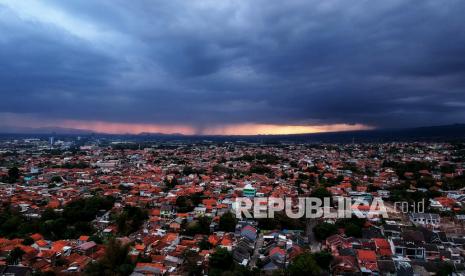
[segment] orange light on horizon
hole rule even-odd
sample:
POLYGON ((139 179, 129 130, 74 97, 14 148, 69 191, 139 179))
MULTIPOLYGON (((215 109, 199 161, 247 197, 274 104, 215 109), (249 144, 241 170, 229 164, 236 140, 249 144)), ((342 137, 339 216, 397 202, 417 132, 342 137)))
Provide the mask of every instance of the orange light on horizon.
POLYGON ((344 124, 312 125, 285 125, 263 124, 245 123, 247 124, 237 124, 229 125, 207 128, 205 132, 206 134, 217 135, 274 135, 297 134, 332 132, 374 129, 372 127, 361 124, 344 124))
POLYGON ((20 126, 34 128, 65 128, 92 131, 97 133, 120 134, 160 133, 167 134, 174 134, 193 135, 197 134, 204 135, 274 135, 297 134, 314 133, 365 130, 373 129, 373 127, 362 124, 343 124, 309 125, 287 125, 271 124, 247 123, 216 125, 207 126, 199 129, 194 126, 186 124, 160 124, 138 123, 124 123, 103 121, 91 120, 41 119, 32 116, 28 116, 9 113, 0 113, 0 124, 7 126, 20 126))
POLYGON ((68 120, 63 122, 62 127, 79 129, 112 134, 120 134, 159 133, 170 134, 177 133, 187 135, 193 135, 197 134, 208 135, 274 135, 297 134, 331 132, 372 129, 372 127, 361 124, 349 124, 309 125, 285 125, 263 124, 248 123, 240 124, 229 124, 218 126, 212 126, 202 129, 202 131, 197 131, 196 128, 188 125, 174 125, 152 124, 115 123, 111 122, 91 121, 80 121, 68 120))

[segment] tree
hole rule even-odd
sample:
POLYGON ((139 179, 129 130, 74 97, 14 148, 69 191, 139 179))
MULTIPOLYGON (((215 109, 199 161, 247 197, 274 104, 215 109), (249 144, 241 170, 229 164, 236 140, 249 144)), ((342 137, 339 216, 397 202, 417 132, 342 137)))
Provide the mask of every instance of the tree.
POLYGON ((325 188, 323 187, 321 187, 316 189, 311 193, 311 197, 315 197, 319 198, 323 200, 325 198, 330 198, 332 196, 330 192, 325 188))
POLYGON ((333 257, 331 253, 327 251, 319 251, 321 252, 314 253, 313 256, 318 265, 323 269, 328 270, 333 257))
POLYGON ((148 217, 147 211, 142 209, 138 207, 126 206, 121 214, 116 218, 116 222, 118 229, 119 233, 123 235, 128 235, 132 233, 137 231, 148 217))
POLYGON ((220 217, 219 225, 219 229, 222 231, 229 232, 233 232, 235 231, 236 223, 236 219, 234 215, 230 212, 227 212, 220 217))
POLYGON ((51 178, 51 182, 53 183, 57 183, 62 182, 62 180, 61 176, 56 176, 58 175, 54 176, 51 178))
POLYGON ((107 243, 105 253, 102 259, 96 262, 89 264, 86 269, 85 272, 86 275, 116 275, 121 276, 130 275, 134 269, 134 265, 132 263, 128 254, 129 252, 129 245, 122 245, 118 240, 114 239, 110 239, 107 243))
POLYGON ((324 240, 330 236, 336 234, 337 232, 337 227, 333 224, 324 222, 315 226, 313 230, 315 235, 316 239, 321 241, 324 240))
POLYGON ((201 234, 206 235, 210 234, 210 225, 211 221, 208 217, 204 216, 202 216, 198 218, 198 219, 188 223, 186 227, 184 227, 185 229, 185 234, 188 235, 193 236, 197 234, 201 234))
POLYGON ((270 173, 272 172, 271 168, 268 167, 263 165, 257 164, 250 166, 249 172, 250 174, 254 173, 259 174, 265 174, 270 173))
POLYGON ((193 202, 192 201, 189 197, 183 196, 179 196, 178 198, 177 196, 176 203, 177 211, 181 213, 189 212, 193 210, 194 208, 193 202))
POLYGON ((366 223, 366 219, 362 218, 352 217, 353 218, 345 219, 340 219, 336 221, 336 227, 339 228, 344 228, 346 236, 355 237, 359 238, 362 237, 362 229, 366 223))
POLYGON ((60 217, 58 213, 57 213, 51 208, 46 208, 43 213, 42 212, 41 218, 43 221, 52 220, 58 219, 60 217))
POLYGON ((199 244, 199 249, 202 250, 208 250, 212 248, 212 244, 207 240, 209 239, 204 238, 199 242, 198 246, 199 244))
POLYGON ((84 199, 80 199, 73 201, 66 205, 63 211, 63 217, 70 221, 75 221, 79 220, 84 221, 90 221, 94 219, 99 210, 103 209, 108 210, 112 208, 114 203, 114 199, 109 197, 103 197, 95 196, 97 197, 92 197, 84 199))
POLYGON ((30 237, 26 237, 22 242, 22 244, 28 246, 34 244, 34 240, 30 237))
POLYGON ((289 275, 294 276, 313 276, 320 275, 321 271, 321 269, 318 265, 313 256, 309 253, 303 253, 295 258, 293 262, 289 265, 288 270, 289 275))
POLYGON ((11 183, 15 183, 20 177, 20 172, 18 168, 17 167, 13 167, 8 170, 8 181, 11 183))
POLYGON ((128 220, 127 213, 125 213, 124 210, 121 214, 116 217, 116 223, 119 234, 120 233, 124 235, 128 232, 128 220))
POLYGON ((22 257, 25 253, 23 250, 18 247, 16 247, 12 250, 11 250, 7 258, 7 263, 10 265, 15 265, 19 263, 21 261, 22 257))
POLYGON ((230 270, 232 269, 234 264, 233 261, 233 257, 232 255, 227 249, 223 248, 217 248, 215 252, 211 254, 209 260, 209 264, 210 270, 217 271, 223 271, 230 270))
POLYGON ((10 238, 19 238, 27 236, 33 233, 40 233, 47 239, 53 240, 77 238, 81 235, 91 235, 94 231, 90 223, 94 219, 99 210, 109 210, 113 205, 113 199, 108 197, 92 197, 94 198, 80 199, 69 203, 64 207, 64 211, 61 213, 56 212, 52 209, 46 208, 39 219, 35 220, 28 219, 16 210, 6 207, 0 214, 0 236, 4 236, 10 238))
POLYGON ((267 230, 273 230, 278 229, 280 230, 285 229, 300 230, 304 230, 305 228, 305 221, 302 219, 296 219, 288 217, 285 213, 281 211, 282 212, 277 212, 274 214, 274 218, 263 218, 257 219, 258 225, 260 229, 267 230))
POLYGON ((190 200, 191 200, 193 205, 195 206, 199 205, 202 201, 203 193, 201 192, 199 193, 195 193, 189 196, 190 200))
POLYGON ((204 275, 202 265, 201 267, 198 263, 200 260, 200 256, 196 253, 190 250, 186 250, 184 253, 185 262, 185 266, 187 271, 188 276, 199 276, 204 275))
POLYGON ((441 276, 452 275, 452 274, 454 271, 454 265, 453 265, 449 262, 441 262, 437 263, 438 268, 437 273, 437 275, 441 276))
POLYGON ((98 244, 102 244, 103 242, 102 238, 100 236, 96 235, 92 235, 91 237, 90 235, 89 241, 93 241, 98 244))
POLYGON ((353 223, 348 223, 345 227, 345 232, 346 236, 350 237, 354 237, 358 238, 362 237, 362 231, 361 227, 353 223))
POLYGON ((456 165, 452 164, 447 164, 440 166, 440 169, 442 173, 454 173, 456 169, 456 165))
POLYGON ((170 180, 167 178, 165 178, 164 182, 167 189, 171 189, 174 188, 177 184, 178 186, 178 182, 176 177, 174 177, 170 180))

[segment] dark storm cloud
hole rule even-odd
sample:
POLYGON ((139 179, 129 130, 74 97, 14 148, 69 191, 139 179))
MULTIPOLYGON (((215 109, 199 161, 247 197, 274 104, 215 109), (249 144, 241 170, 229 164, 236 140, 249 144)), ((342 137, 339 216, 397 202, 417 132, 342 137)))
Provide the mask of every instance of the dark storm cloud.
POLYGON ((0 5, 0 112, 33 114, 44 118, 111 121, 116 122, 191 124, 200 128, 208 125, 236 123, 307 124, 358 123, 381 127, 428 125, 465 121, 465 20, 462 15, 465 5, 463 1, 157 1, 122 1, 2 1, 0 5))

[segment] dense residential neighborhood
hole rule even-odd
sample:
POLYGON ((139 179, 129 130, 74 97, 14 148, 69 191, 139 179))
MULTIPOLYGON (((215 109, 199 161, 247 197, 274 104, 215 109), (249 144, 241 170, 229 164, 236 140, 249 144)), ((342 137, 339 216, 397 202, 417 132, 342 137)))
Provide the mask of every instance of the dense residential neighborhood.
MULTIPOLYGON (((171 142, 129 141, 91 137, 32 138, 3 139, 0 144, 0 275, 211 275, 451 275, 465 275, 465 173, 465 143, 440 143, 322 144, 226 142, 171 142), (273 197, 297 201, 299 197, 331 198, 331 210, 340 198, 370 202, 381 199, 386 206, 387 218, 377 213, 373 216, 342 218, 290 218, 283 212, 277 212, 274 218, 236 218, 237 198, 251 199, 273 197)), ((351 212, 368 212, 366 205, 353 204, 351 212)))
POLYGON ((465 0, 382 0, 284 0, 0 0, 0 276, 397 276, 465 276, 465 0))

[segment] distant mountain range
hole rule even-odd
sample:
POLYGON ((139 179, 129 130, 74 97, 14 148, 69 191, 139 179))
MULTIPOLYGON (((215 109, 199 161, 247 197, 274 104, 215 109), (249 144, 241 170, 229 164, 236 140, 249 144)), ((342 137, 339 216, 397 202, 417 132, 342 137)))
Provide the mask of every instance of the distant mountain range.
POLYGON ((233 141, 256 142, 270 143, 283 142, 327 143, 376 142, 407 141, 444 141, 461 140, 465 141, 465 124, 452 124, 454 125, 431 126, 425 127, 394 129, 380 129, 356 131, 334 132, 303 134, 275 135, 239 135, 235 136, 207 135, 193 135, 150 133, 142 133, 137 135, 125 134, 120 134, 116 135, 101 133, 96 133, 92 131, 67 128, 30 128, 0 129, 3 134, 0 134, 1 137, 42 137, 54 135, 55 136, 88 136, 90 135, 100 137, 141 141, 203 141, 222 142, 233 141))

